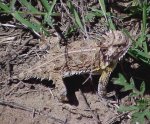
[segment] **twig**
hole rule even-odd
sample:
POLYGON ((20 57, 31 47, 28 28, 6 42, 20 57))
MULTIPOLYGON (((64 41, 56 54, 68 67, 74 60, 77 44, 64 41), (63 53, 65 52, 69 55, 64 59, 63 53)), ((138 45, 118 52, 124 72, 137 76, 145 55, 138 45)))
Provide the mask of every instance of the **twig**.
MULTIPOLYGON (((18 83, 14 85, 16 86, 14 86, 9 90, 5 93, 6 96, 12 94, 10 93, 14 90, 17 90, 19 86, 22 82, 21 81, 18 83)), ((11 79, 10 77, 9 79, 11 79)))
POLYGON ((82 84, 83 86, 90 78, 91 80, 91 73, 82 84))
POLYGON ((70 106, 68 107, 67 105, 63 105, 63 109, 67 110, 68 111, 73 114, 78 114, 82 116, 83 117, 89 118, 93 118, 93 115, 85 113, 79 112, 78 109, 71 106, 70 108, 70 106))
POLYGON ((15 28, 17 27, 18 29, 18 26, 10 24, 4 24, 0 23, 0 26, 8 27, 15 28))
POLYGON ((52 88, 48 88, 49 91, 53 98, 54 100, 55 97, 51 89, 52 88))
MULTIPOLYGON (((8 24, 4 24, 0 23, 0 26, 8 27, 15 28, 28 29, 30 29, 25 25, 16 25, 8 24)), ((41 37, 39 33, 33 30, 31 30, 33 33, 39 37, 41 37)))
POLYGON ((54 120, 58 122, 59 123, 64 124, 65 122, 64 121, 59 119, 46 114, 45 114, 34 108, 28 107, 25 106, 14 102, 10 102, 3 100, 0 99, 0 105, 7 106, 17 109, 24 110, 30 112, 34 114, 36 114, 40 115, 45 116, 54 120))
POLYGON ((119 117, 121 121, 122 119, 122 118, 128 115, 128 112, 125 113, 123 113, 116 116, 111 119, 110 119, 104 123, 107 124, 113 124, 118 121, 119 117))

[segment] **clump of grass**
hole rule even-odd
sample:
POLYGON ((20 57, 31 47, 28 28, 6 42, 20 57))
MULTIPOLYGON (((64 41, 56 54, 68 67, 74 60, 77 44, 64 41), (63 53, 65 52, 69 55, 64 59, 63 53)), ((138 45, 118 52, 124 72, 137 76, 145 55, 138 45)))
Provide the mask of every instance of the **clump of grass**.
POLYGON ((137 0, 137 10, 139 10, 142 15, 141 20, 142 18, 141 23, 141 28, 139 37, 136 39, 137 40, 133 42, 133 46, 129 51, 128 53, 136 59, 137 59, 143 62, 148 65, 150 65, 150 56, 149 52, 148 43, 149 33, 148 35, 149 27, 148 21, 150 9, 150 2, 146 1, 148 0, 141 1, 141 2, 137 0))
POLYGON ((40 34, 38 33, 44 32, 45 35, 48 35, 48 31, 45 26, 46 24, 52 27, 53 25, 53 21, 52 16, 59 16, 59 14, 53 11, 54 7, 55 3, 56 5, 56 0, 51 1, 53 2, 49 2, 46 0, 40 0, 39 3, 40 3, 42 7, 42 11, 39 10, 35 7, 29 2, 26 0, 22 0, 16 1, 18 0, 13 0, 9 2, 10 3, 0 1, 0 12, 3 13, 10 15, 11 15, 25 27, 31 30, 37 34, 38 35, 40 34), (41 22, 36 19, 38 15, 39 18, 43 18, 43 20, 41 22), (31 20, 27 17, 30 15, 31 15, 33 19, 31 20), (22 9, 23 8, 25 9, 22 9))
POLYGON ((86 7, 89 3, 73 1, 69 0, 65 1, 65 2, 61 0, 60 1, 54 0, 50 1, 46 0, 42 0, 29 2, 26 0, 13 0, 9 2, 4 1, 0 1, 0 13, 3 14, 11 15, 14 19, 14 20, 17 25, 19 21, 23 26, 24 27, 29 29, 39 36, 42 34, 47 35, 49 35, 49 30, 52 28, 56 30, 56 26, 57 27, 61 28, 60 32, 63 33, 63 37, 67 38, 71 33, 71 36, 74 32, 78 32, 82 34, 86 37, 88 38, 89 36, 89 29, 91 32, 91 28, 90 30, 89 27, 90 22, 94 22, 94 19, 99 19, 103 16, 106 20, 106 26, 111 29, 115 30, 115 25, 114 25, 109 12, 106 12, 106 7, 104 1, 105 0, 99 0, 99 7, 91 6, 86 7), (65 27, 66 24, 68 21, 69 25, 65 27), (62 28, 64 25, 65 29, 62 28), (33 4, 37 3, 36 4, 36 5, 33 4))

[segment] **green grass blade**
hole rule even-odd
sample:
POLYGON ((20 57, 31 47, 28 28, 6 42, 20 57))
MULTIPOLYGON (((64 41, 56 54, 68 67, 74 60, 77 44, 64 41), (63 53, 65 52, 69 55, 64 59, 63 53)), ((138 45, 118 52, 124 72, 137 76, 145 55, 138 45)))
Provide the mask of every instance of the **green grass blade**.
POLYGON ((146 54, 143 52, 137 49, 131 49, 131 51, 130 49, 128 53, 130 53, 128 54, 135 58, 140 60, 149 65, 150 65, 150 55, 148 53, 146 54))
POLYGON ((10 7, 11 11, 15 11, 15 6, 16 0, 12 0, 10 3, 10 7))
POLYGON ((44 18, 44 22, 46 22, 49 26, 53 27, 52 13, 55 5, 57 1, 58 0, 53 0, 51 4, 50 6, 49 4, 49 9, 45 17, 44 18))
MULTIPOLYGON (((148 49, 146 41, 144 43, 143 41, 143 46, 145 54, 146 54, 148 53, 148 49)), ((146 39, 146 38, 145 37, 145 39, 146 39)))
POLYGON ((11 14, 13 15, 12 16, 16 18, 17 20, 30 29, 37 32, 41 32, 42 28, 42 26, 40 26, 40 25, 36 23, 32 23, 25 19, 21 16, 19 16, 21 15, 16 12, 15 12, 11 14))
MULTIPOLYGON (((20 17, 20 13, 19 15, 17 11, 16 11, 12 13, 10 13, 10 8, 6 5, 1 2, 0 3, 0 8, 1 8, 5 11, 9 13, 19 21, 27 27, 29 27, 29 28, 34 30, 38 32, 40 31, 41 27, 35 24, 33 24, 26 20, 21 16, 20 17)), ((13 4, 12 3, 12 5, 13 5, 13 4)))
POLYGON ((147 11, 146 13, 147 9, 146 11, 147 8, 145 4, 143 4, 143 12, 142 16, 143 14, 142 20, 143 24, 142 22, 142 33, 143 37, 146 32, 146 27, 147 15, 147 11))
POLYGON ((49 4, 47 0, 40 0, 41 3, 46 11, 47 12, 49 12, 50 8, 49 4))
POLYGON ((116 28, 114 24, 110 15, 110 13, 108 13, 108 23, 111 30, 116 30, 116 28))
POLYGON ((147 53, 148 52, 146 40, 146 34, 147 20, 147 6, 144 2, 143 5, 143 17, 142 22, 143 20, 142 27, 142 34, 143 44, 144 52, 147 53))
POLYGON ((84 31, 84 27, 78 13, 75 8, 73 4, 72 5, 71 1, 67 1, 69 2, 67 4, 69 8, 75 19, 75 21, 82 31, 84 31))
POLYGON ((80 18, 76 10, 74 8, 74 14, 76 22, 81 29, 84 30, 84 28, 80 18))
POLYGON ((136 55, 137 56, 142 57, 140 58, 145 58, 150 59, 150 55, 149 54, 145 54, 145 53, 137 49, 132 49, 132 53, 136 55))
POLYGON ((50 5, 48 15, 51 15, 54 7, 57 1, 58 0, 53 0, 52 4, 50 5))
POLYGON ((0 8, 3 10, 5 11, 3 12, 10 13, 10 8, 5 4, 1 2, 0 3, 0 8))
POLYGON ((108 22, 106 14, 106 9, 105 5, 104 0, 98 0, 102 11, 105 18, 107 22, 108 22))
POLYGON ((105 4, 103 0, 99 0, 99 5, 100 3, 101 10, 96 9, 92 9, 92 11, 99 12, 99 14, 104 16, 108 25, 111 30, 116 30, 116 28, 112 20, 111 15, 110 13, 106 13, 106 9, 105 4), (109 17, 109 18, 108 19, 108 17, 109 17))
POLYGON ((26 7, 27 7, 28 11, 31 11, 33 13, 39 13, 39 11, 34 7, 30 4, 31 3, 26 0, 20 0, 19 2, 26 7))

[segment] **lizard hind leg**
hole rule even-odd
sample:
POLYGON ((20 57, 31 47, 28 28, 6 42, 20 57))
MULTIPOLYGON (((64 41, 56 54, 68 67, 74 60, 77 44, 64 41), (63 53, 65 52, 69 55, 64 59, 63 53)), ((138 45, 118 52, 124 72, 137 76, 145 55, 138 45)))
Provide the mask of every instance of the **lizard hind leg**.
POLYGON ((67 90, 63 80, 62 76, 58 76, 58 75, 54 77, 52 78, 54 79, 52 79, 56 86, 55 90, 57 95, 56 95, 59 101, 61 102, 68 101, 67 94, 67 90))

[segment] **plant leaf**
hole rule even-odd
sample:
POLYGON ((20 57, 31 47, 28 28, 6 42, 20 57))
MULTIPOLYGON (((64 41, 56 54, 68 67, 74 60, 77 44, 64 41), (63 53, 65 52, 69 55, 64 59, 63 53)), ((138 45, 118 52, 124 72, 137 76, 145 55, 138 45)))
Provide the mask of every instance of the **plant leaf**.
POLYGON ((137 111, 139 112, 136 112, 132 114, 132 118, 131 123, 135 123, 134 124, 137 122, 139 122, 139 124, 145 124, 145 119, 144 121, 145 117, 145 113, 141 112, 137 111))
POLYGON ((121 105, 118 110, 120 112, 135 111, 138 111, 140 109, 136 106, 125 106, 121 105))
POLYGON ((140 87, 140 93, 143 97, 145 90, 145 82, 143 81, 140 87))

